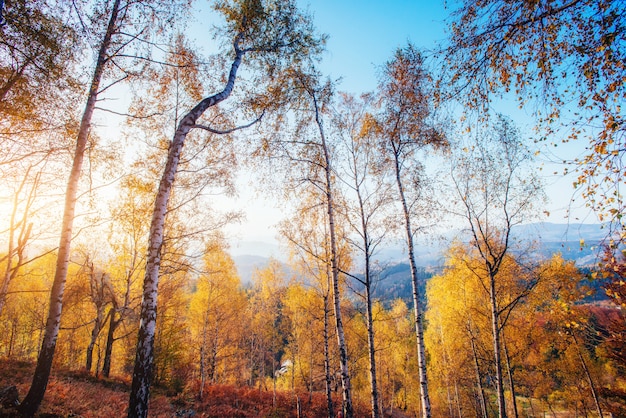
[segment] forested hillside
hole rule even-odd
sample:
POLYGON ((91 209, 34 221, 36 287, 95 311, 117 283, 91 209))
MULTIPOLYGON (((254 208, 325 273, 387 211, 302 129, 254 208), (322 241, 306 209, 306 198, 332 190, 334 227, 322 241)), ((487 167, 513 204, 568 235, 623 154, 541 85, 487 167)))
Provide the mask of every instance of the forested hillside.
POLYGON ((625 190, 626 6, 625 0, 498 0, 442 2, 384 2, 273 0, 158 1, 154 0, 0 0, 0 416, 27 417, 366 417, 537 417, 626 417, 626 263, 625 190), (279 219, 265 219, 265 202, 278 212, 279 219))

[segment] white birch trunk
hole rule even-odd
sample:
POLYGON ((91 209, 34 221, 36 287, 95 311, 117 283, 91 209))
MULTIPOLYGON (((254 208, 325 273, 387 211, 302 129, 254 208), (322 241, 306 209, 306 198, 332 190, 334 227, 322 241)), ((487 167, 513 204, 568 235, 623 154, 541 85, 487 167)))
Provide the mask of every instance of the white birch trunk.
POLYGON ((106 32, 99 49, 97 60, 85 108, 80 125, 73 162, 66 190, 64 211, 55 274, 50 295, 49 308, 45 331, 30 389, 20 407, 20 413, 24 416, 33 416, 38 409, 44 395, 47 386, 56 345, 62 311, 63 297, 69 262, 73 225, 79 181, 92 118, 100 88, 100 84, 107 61, 107 55, 118 20, 120 0, 115 0, 113 5, 106 32))
POLYGON ((140 320, 140 324, 129 404, 128 417, 147 417, 148 403, 154 355, 153 350, 156 325, 159 272, 161 261, 161 249, 163 242, 165 221, 169 199, 174 182, 181 154, 187 134, 195 127, 197 121, 207 109, 219 103, 229 97, 233 89, 238 69, 244 54, 235 43, 235 57, 232 63, 228 80, 223 90, 219 93, 204 99, 183 117, 177 128, 169 148, 167 160, 159 186, 155 203, 151 224, 149 238, 146 270, 144 280, 140 320))
POLYGON ((415 259, 413 236, 413 231, 411 226, 410 215, 404 191, 403 183, 401 177, 401 171, 398 152, 394 150, 394 165, 397 185, 402 206, 404 218, 408 252, 411 274, 413 296, 415 329, 417 344, 417 355, 420 390, 420 395, 422 418, 431 418, 431 409, 428 388, 426 368, 425 347, 423 325, 423 315, 420 303, 417 270, 415 259))
MULTIPOLYGON (((330 363, 329 342, 329 301, 328 292, 324 296, 324 359, 325 381, 325 387, 327 403, 328 413, 328 418, 334 418, 332 395, 330 363)), ((311 369, 313 364, 311 361, 311 369)), ((312 380, 311 382, 311 388, 312 386, 312 380)))
POLYGON ((371 252, 368 229, 363 199, 361 195, 361 191, 357 181, 355 189, 358 197, 361 221, 361 230, 363 234, 363 247, 365 263, 365 276, 366 306, 367 333, 368 335, 368 351, 370 382, 370 397, 372 412, 372 418, 380 418, 381 415, 379 406, 378 391, 376 372, 375 347, 375 335, 373 321, 371 286, 371 252))
POLYGON ((497 306, 497 298, 495 286, 495 273, 490 273, 490 298, 492 326, 493 342, 495 363, 496 375, 496 386, 498 410, 498 414, 499 418, 506 418, 507 415, 504 394, 502 370, 501 351, 499 324, 499 312, 497 306))
POLYGON ((334 204, 333 200, 330 157, 322 124, 319 114, 319 110, 316 98, 315 93, 311 93, 315 108, 315 119, 320 135, 324 157, 325 183, 326 202, 328 218, 331 249, 331 271, 333 295, 333 303, 337 334, 340 362, 340 370, 342 386, 344 418, 352 418, 354 414, 351 391, 351 383, 348 365, 348 356, 345 338, 341 308, 341 296, 339 288, 339 270, 337 256, 338 252, 337 247, 334 214, 334 204))
POLYGON ((502 340, 502 347, 503 347, 506 364, 508 377, 509 385, 511 393, 512 409, 513 415, 514 418, 519 418, 516 396, 515 385, 513 378, 513 371, 511 365, 510 357, 508 352, 505 335, 503 331, 502 340))

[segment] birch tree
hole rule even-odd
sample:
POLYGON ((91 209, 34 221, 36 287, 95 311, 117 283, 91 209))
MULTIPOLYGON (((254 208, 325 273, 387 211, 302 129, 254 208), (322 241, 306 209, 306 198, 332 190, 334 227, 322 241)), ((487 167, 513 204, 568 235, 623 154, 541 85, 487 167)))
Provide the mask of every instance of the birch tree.
POLYGON ((379 85, 379 96, 381 111, 372 125, 379 139, 378 144, 386 164, 396 184, 407 246, 411 275, 413 294, 413 303, 422 410, 422 417, 431 417, 426 370, 426 362, 423 331, 423 311, 419 288, 415 252, 414 236, 418 228, 413 225, 415 205, 424 203, 424 197, 418 194, 424 191, 420 188, 425 184, 422 166, 415 160, 417 151, 428 148, 436 149, 447 146, 447 140, 433 122, 432 113, 432 93, 429 89, 429 79, 422 55, 411 45, 405 48, 397 50, 393 59, 386 64, 379 85), (410 193, 417 194, 418 198, 411 198, 410 193))
POLYGON ((626 59, 626 15, 623 1, 568 0, 512 1, 489 0, 476 2, 467 0, 459 3, 449 22, 451 28, 450 41, 445 50, 449 78, 445 78, 442 84, 452 88, 452 94, 474 109, 486 108, 500 95, 508 95, 523 105, 531 105, 535 116, 546 135, 556 143, 581 140, 586 142, 584 152, 568 163, 578 175, 574 186, 581 191, 589 206, 596 211, 600 220, 610 222, 615 233, 614 239, 626 238, 623 215, 626 208, 623 192, 624 182, 625 129, 623 101, 625 93, 626 59))
POLYGON ((332 313, 332 275, 329 262, 330 254, 327 214, 323 211, 315 210, 320 206, 318 194, 308 192, 301 200, 293 220, 286 220, 281 223, 281 235, 287 240, 292 260, 300 274, 309 279, 317 297, 321 300, 322 311, 323 333, 323 347, 324 383, 328 414, 329 418, 334 417, 334 403, 332 397, 334 372, 335 368, 330 365, 335 353, 330 346, 332 313))
MULTIPOLYGON (((534 205, 542 199, 543 194, 541 186, 536 174, 529 169, 531 154, 521 141, 519 133, 506 118, 500 117, 492 132, 477 134, 476 142, 461 150, 459 158, 455 160, 452 169, 453 184, 461 204, 459 213, 464 219, 469 229, 471 246, 478 252, 482 265, 478 273, 485 281, 485 289, 489 295, 491 324, 496 376, 496 389, 498 404, 498 413, 500 417, 507 417, 503 386, 501 330, 504 318, 503 314, 511 306, 500 297, 503 287, 499 285, 501 269, 513 244, 511 234, 513 226, 532 218, 534 205)), ((534 282, 528 282, 528 290, 532 289, 534 282)))
POLYGON ((351 418, 354 414, 352 399, 352 388, 348 363, 348 356, 341 307, 341 296, 339 284, 340 269, 339 265, 338 236, 335 222, 337 218, 335 203, 336 198, 332 180, 334 169, 331 159, 330 145, 327 141, 322 120, 322 112, 317 91, 309 85, 305 87, 313 103, 315 123, 318 129, 320 142, 321 164, 323 171, 323 179, 321 183, 325 197, 324 202, 327 210, 330 245, 330 262, 333 303, 336 329, 338 343, 343 399, 343 413, 346 418, 351 418))
MULTIPOLYGON (((186 138, 193 130, 200 129, 213 134, 231 133, 238 128, 211 126, 201 119, 205 112, 228 99, 233 92, 239 69, 245 58, 249 58, 251 72, 258 80, 255 86, 272 91, 268 86, 285 75, 284 70, 293 65, 300 65, 306 62, 312 53, 316 52, 320 43, 307 19, 291 1, 221 1, 216 3, 216 11, 226 18, 224 34, 231 44, 231 64, 225 78, 225 83, 220 91, 205 97, 181 117, 170 144, 167 158, 158 189, 152 216, 147 254, 147 263, 144 281, 141 318, 128 412, 128 417, 145 417, 147 412, 153 357, 159 275, 165 220, 168 210, 168 204, 186 138)), ((243 103, 257 105, 278 105, 259 99, 263 92, 248 91, 243 103)))
POLYGON ((319 237, 320 241, 313 246, 294 235, 287 236, 297 246, 302 245, 301 250, 309 249, 309 256, 318 257, 320 262, 319 274, 329 279, 329 296, 334 315, 343 397, 342 409, 346 417, 353 414, 351 386, 348 364, 348 357, 341 306, 342 294, 340 279, 341 271, 347 271, 349 257, 342 249, 340 228, 337 223, 338 210, 335 202, 339 199, 335 177, 334 159, 332 145, 325 133, 322 106, 327 106, 330 85, 318 86, 314 77, 301 75, 301 87, 305 93, 303 119, 295 136, 274 144, 277 149, 273 151, 273 155, 280 155, 291 165, 289 169, 293 177, 291 183, 296 184, 295 191, 308 211, 324 210, 324 216, 318 215, 324 222, 323 234, 319 237))
POLYGON ((233 369, 228 367, 228 363, 236 363, 235 351, 241 337, 241 314, 246 308, 246 301, 236 269, 234 262, 218 244, 209 246, 205 260, 204 274, 196 282, 196 290, 191 296, 189 312, 192 337, 195 346, 199 347, 198 365, 200 380, 199 399, 203 398, 205 385, 207 381, 211 383, 220 382, 226 382, 233 369))
POLYGON ((271 156, 281 156, 286 163, 291 177, 288 187, 295 185, 295 191, 302 197, 302 190, 314 197, 316 202, 312 202, 311 210, 316 208, 325 212, 326 242, 327 247, 326 258, 321 259, 330 278, 331 293, 336 332, 343 400, 342 411, 346 417, 352 417, 354 413, 352 401, 352 387, 348 365, 349 361, 341 305, 342 300, 340 279, 342 263, 346 263, 350 257, 340 251, 342 247, 338 211, 340 197, 336 180, 336 164, 335 147, 330 138, 326 136, 325 116, 332 97, 332 85, 330 81, 320 85, 319 74, 313 71, 309 73, 299 71, 295 86, 302 92, 297 113, 296 130, 293 136, 278 140, 269 145, 271 156))
POLYGON ((348 238, 352 246, 362 255, 363 279, 352 276, 364 286, 365 311, 368 346, 369 370, 371 389, 370 397, 373 418, 377 418, 381 416, 377 382, 375 354, 376 354, 372 305, 374 282, 376 278, 375 254, 391 227, 390 223, 386 221, 391 200, 391 190, 384 176, 376 174, 379 163, 374 138, 368 134, 367 125, 371 118, 370 114, 372 97, 367 94, 359 100, 344 94, 333 119, 333 129, 341 139, 342 145, 346 148, 347 164, 343 173, 346 190, 345 206, 339 208, 351 230, 355 235, 354 239, 348 238))
POLYGON ((25 416, 34 416, 43 398, 49 377, 57 339, 63 303, 63 294, 67 275, 73 227, 80 177, 91 128, 91 123, 98 99, 107 88, 123 79, 128 78, 133 71, 122 63, 127 56, 128 46, 154 33, 147 28, 159 29, 158 18, 167 21, 175 8, 172 4, 154 8, 154 2, 125 2, 121 0, 116 0, 103 4, 96 4, 94 14, 95 22, 103 26, 95 30, 99 35, 93 72, 88 85, 84 110, 77 130, 76 143, 66 191, 61 231, 59 240, 58 259, 55 276, 50 294, 49 310, 46 329, 30 389, 20 406, 20 413, 25 416), (109 71, 114 76, 109 85, 102 85, 106 82, 109 71), (123 68, 121 75, 115 70, 123 68))

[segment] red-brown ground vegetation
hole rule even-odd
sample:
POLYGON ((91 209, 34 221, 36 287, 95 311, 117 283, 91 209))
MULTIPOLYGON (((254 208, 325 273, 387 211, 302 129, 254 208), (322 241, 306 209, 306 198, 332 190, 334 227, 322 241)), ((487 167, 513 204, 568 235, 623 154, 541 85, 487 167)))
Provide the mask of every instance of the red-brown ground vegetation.
MULTIPOLYGON (((156 418, 175 417, 254 418, 258 417, 277 418, 317 418, 327 417, 326 400, 323 393, 300 393, 289 391, 277 391, 275 395, 272 390, 224 385, 212 385, 205 388, 203 399, 199 400, 195 389, 196 384, 191 383, 189 392, 174 394, 163 388, 154 388, 151 396, 149 416, 156 418)), ((123 379, 104 379, 96 378, 83 371, 53 370, 43 402, 37 416, 41 418, 81 417, 88 418, 104 417, 109 418, 126 416, 130 382, 123 379)), ((0 389, 13 385, 17 387, 20 397, 27 393, 34 368, 32 363, 0 359, 0 389)), ((366 417, 370 414, 366 406, 356 404, 356 417, 366 417)), ((15 411, 0 407, 0 417, 17 417, 15 411)), ((338 394, 334 401, 337 407, 341 401, 338 394)))

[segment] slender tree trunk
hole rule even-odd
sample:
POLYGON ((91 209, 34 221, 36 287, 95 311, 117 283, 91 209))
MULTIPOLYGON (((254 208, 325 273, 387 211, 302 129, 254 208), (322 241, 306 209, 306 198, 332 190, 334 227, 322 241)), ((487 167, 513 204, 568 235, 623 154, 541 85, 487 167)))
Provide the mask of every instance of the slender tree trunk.
POLYGON ((366 311, 368 342, 368 348, 370 383, 370 394, 372 413, 372 418, 380 418, 381 415, 379 405, 376 371, 375 348, 375 335, 373 321, 371 288, 372 284, 371 271, 371 257, 370 240, 363 199, 361 195, 361 191, 358 179, 355 175, 355 188, 358 198, 361 224, 361 228, 363 239, 363 247, 365 263, 365 273, 366 311))
POLYGON ((498 414, 499 418, 506 418, 507 416, 504 395, 501 354, 501 348, 499 324, 499 314, 497 306, 497 302, 495 284, 495 275, 490 272, 489 276, 490 288, 490 297, 491 319, 493 342, 494 354, 496 377, 495 381, 496 387, 496 393, 498 409, 498 414))
POLYGON ((421 407, 422 411, 422 418, 431 418, 431 408, 428 390, 428 386, 426 368, 425 347, 423 327, 423 316, 420 299, 419 291, 417 270, 415 258, 413 235, 409 211, 405 196, 398 153, 394 151, 394 159, 395 176, 403 211, 408 251, 408 256, 410 265, 414 308, 414 319, 417 344, 417 352, 421 407))
POLYGON ((348 365, 348 356, 343 324, 341 308, 341 296, 339 286, 339 272, 337 242, 334 217, 335 213, 332 186, 330 157, 315 95, 315 93, 311 93, 315 108, 315 119, 322 143, 322 150, 324 155, 325 185, 326 203, 329 226, 329 230, 331 250, 331 271, 333 295, 333 303, 336 327, 340 361, 340 369, 342 386, 343 402, 344 418, 352 418, 354 414, 352 402, 351 383, 348 365))
POLYGON ((117 23, 120 4, 120 0, 114 1, 107 28, 99 50, 97 60, 84 112, 81 121, 71 170, 66 190, 64 211, 55 274, 50 295, 49 308, 45 331, 30 389, 28 393, 20 406, 20 412, 23 416, 32 417, 38 409, 45 393, 52 365, 60 323, 64 291, 68 268, 74 216, 80 176, 92 118, 100 88, 100 84, 107 61, 107 55, 117 23))
MULTIPOLYGON (((443 358, 444 362, 445 370, 441 371, 442 375, 445 380, 449 414, 450 417, 454 417, 453 408, 454 407, 450 388, 450 371, 449 373, 450 365, 450 361, 448 353, 446 348, 445 341, 445 336, 442 327, 438 327, 439 332, 441 341, 441 344, 443 348, 443 358)), ((456 385, 456 378, 455 381, 455 398, 458 407, 458 391, 456 385)))
POLYGON ((458 417, 461 418, 463 417, 462 410, 461 400, 460 397, 458 385, 458 381, 455 379, 454 385, 456 402, 457 408, 458 417))
POLYGON ((115 307, 112 307, 109 312, 110 317, 109 320, 109 328, 108 328, 104 359, 102 371, 103 376, 107 378, 110 376, 110 372, 112 359, 112 350, 115 339, 114 335, 115 331, 120 323, 121 319, 115 320, 116 312, 115 307))
MULTIPOLYGON (((479 398, 480 406, 483 418, 487 418, 487 405, 484 390, 482 383, 482 379, 481 374, 476 347, 473 334, 470 338, 472 353, 473 357, 476 376, 477 387, 479 392, 479 398)), ((470 334, 471 332, 471 323, 470 325, 470 334)))
POLYGON ((573 336, 576 347, 577 353, 589 385, 590 389, 598 415, 601 418, 603 417, 603 412, 600 404, 600 400, 597 392, 595 384, 593 380, 589 369, 578 344, 578 342, 575 336, 573 336))
POLYGON ((86 356, 85 367, 88 372, 92 371, 91 370, 93 357, 93 350, 97 339, 102 329, 103 324, 107 319, 106 317, 103 321, 102 314, 102 309, 98 306, 96 316, 92 330, 90 340, 86 352, 86 356))
MULTIPOLYGON (((313 344, 311 344, 309 350, 309 378, 308 382, 307 387, 309 393, 308 400, 309 405, 310 405, 312 401, 313 385, 313 363, 314 365, 313 358, 313 344)), ((326 351, 324 354, 326 355, 326 351)))
POLYGON ((200 388, 198 396, 198 400, 202 401, 204 392, 204 387, 206 382, 205 359, 205 348, 203 343, 200 348, 200 363, 199 367, 200 379, 200 388))
POLYGON ((454 416, 453 411, 453 403, 452 396, 450 390, 449 380, 448 380, 446 376, 446 394, 448 409, 449 416, 452 417, 454 416))
POLYGON ((209 371, 210 369, 209 376, 212 383, 216 382, 217 378, 217 358, 219 339, 218 327, 217 323, 214 331, 214 335, 212 343, 211 350, 210 366, 209 371))
POLYGON ((512 409, 514 416, 514 418, 518 418, 518 411, 516 399, 516 394, 514 382, 512 369, 510 361, 510 357, 508 351, 506 343, 506 339, 503 332, 502 339, 502 344, 504 352, 507 369, 508 378, 512 401, 512 409))
POLYGON ((324 296, 324 363, 326 386, 326 393, 328 412, 328 418, 334 418, 334 413, 332 397, 332 385, 330 365, 329 338, 329 296, 327 292, 324 296))
POLYGON ((200 383, 199 400, 202 401, 204 391, 204 387, 206 380, 206 356, 207 330, 207 319, 205 315, 205 320, 203 324, 202 333, 202 341, 200 347, 199 371, 200 375, 200 383))
MULTIPOLYGON (((368 284, 366 286, 366 300, 367 306, 366 310, 368 334, 368 344, 369 366, 371 390, 371 397, 372 417, 377 418, 381 417, 380 413, 376 372, 375 349, 375 343, 373 323, 372 302, 369 279, 365 279, 368 284)), ((366 267, 366 276, 369 276, 369 267, 366 267)), ((369 265, 369 260, 365 262, 369 265)))
POLYGON ((149 238, 146 270, 144 280, 140 319, 140 324, 129 404, 128 418, 147 417, 149 395, 154 355, 153 350, 156 325, 159 272, 161 261, 161 250, 163 242, 165 221, 169 199, 174 182, 181 154, 187 134, 194 128, 198 119, 209 108, 219 103, 229 97, 234 87, 238 69, 244 54, 235 42, 235 57, 232 63, 227 83, 224 89, 219 93, 204 99, 183 117, 177 128, 170 146, 166 164, 159 185, 151 223, 149 238))

